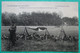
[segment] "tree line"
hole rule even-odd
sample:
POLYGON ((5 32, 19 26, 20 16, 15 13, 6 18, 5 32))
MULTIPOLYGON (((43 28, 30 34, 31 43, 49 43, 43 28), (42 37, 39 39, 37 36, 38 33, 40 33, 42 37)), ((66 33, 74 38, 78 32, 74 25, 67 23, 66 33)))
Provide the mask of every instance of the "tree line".
POLYGON ((78 18, 75 16, 71 18, 67 17, 65 17, 61 18, 61 14, 60 16, 59 14, 55 12, 51 13, 47 13, 46 11, 46 13, 42 12, 38 12, 26 13, 27 12, 19 13, 19 14, 4 12, 6 13, 2 13, 2 26, 7 26, 11 25, 12 21, 14 23, 16 23, 16 25, 21 26, 58 26, 62 25, 63 22, 65 22, 69 25, 78 25, 78 18))

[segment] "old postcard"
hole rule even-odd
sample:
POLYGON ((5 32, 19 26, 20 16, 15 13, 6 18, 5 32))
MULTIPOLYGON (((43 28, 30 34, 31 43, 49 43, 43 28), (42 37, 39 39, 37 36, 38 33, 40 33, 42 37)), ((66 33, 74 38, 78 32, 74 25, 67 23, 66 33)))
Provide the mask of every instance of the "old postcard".
POLYGON ((78 12, 78 2, 43 2, 45 1, 41 2, 37 1, 38 2, 27 1, 23 2, 25 1, 16 1, 18 2, 10 1, 2 1, 2 13, 1 13, 2 15, 1 20, 2 18, 1 27, 1 51, 51 51, 56 52, 54 51, 59 52, 78 52, 79 48, 78 50, 79 43, 78 45, 79 38, 78 40, 79 34, 79 23, 78 19, 79 21, 78 12))

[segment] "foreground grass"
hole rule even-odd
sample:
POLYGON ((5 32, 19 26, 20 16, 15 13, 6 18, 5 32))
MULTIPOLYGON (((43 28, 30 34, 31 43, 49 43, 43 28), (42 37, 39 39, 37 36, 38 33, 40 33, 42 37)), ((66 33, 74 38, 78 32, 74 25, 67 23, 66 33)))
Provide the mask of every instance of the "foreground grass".
POLYGON ((47 39, 49 40, 43 40, 39 41, 35 40, 26 40, 20 39, 16 41, 16 46, 13 47, 9 50, 7 50, 7 48, 9 45, 9 40, 2 40, 2 47, 6 47, 1 49, 3 50, 1 51, 76 51, 74 52, 78 51, 78 42, 74 42, 64 41, 60 40, 62 41, 56 41, 56 42, 53 40, 47 39))

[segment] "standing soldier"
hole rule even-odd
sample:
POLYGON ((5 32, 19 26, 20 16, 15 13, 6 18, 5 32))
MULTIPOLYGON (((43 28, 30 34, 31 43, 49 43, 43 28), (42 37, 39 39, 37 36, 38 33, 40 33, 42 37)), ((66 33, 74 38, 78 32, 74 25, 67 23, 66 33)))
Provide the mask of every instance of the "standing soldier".
POLYGON ((9 29, 10 35, 10 41, 12 44, 12 46, 15 46, 16 36, 16 27, 15 23, 12 23, 9 29))

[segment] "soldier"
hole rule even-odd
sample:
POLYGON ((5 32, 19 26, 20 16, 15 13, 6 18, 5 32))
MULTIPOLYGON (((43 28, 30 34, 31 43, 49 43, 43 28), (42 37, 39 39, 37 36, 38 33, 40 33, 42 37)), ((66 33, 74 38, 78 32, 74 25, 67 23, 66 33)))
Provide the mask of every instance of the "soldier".
POLYGON ((12 46, 15 46, 16 36, 16 27, 15 23, 12 23, 12 24, 9 29, 10 35, 10 41, 12 44, 12 46))

